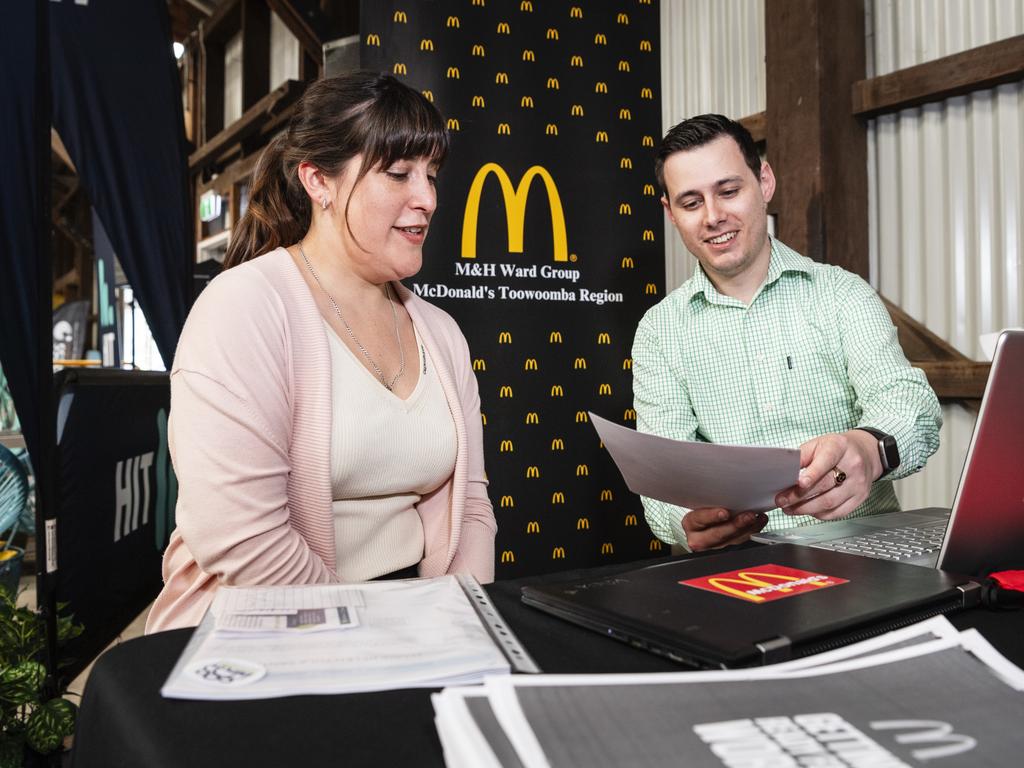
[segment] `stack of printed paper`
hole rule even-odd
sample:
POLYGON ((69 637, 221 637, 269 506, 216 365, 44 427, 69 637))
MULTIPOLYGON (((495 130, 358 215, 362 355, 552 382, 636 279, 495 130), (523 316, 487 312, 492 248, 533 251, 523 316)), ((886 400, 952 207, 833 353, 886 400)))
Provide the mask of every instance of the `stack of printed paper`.
POLYGON ((432 579, 298 587, 222 588, 161 691, 165 697, 197 699, 252 699, 316 693, 342 693, 416 687, 436 687, 480 682, 484 675, 508 674, 509 665, 454 576, 432 579))
POLYGON ((1024 749, 1024 673, 1000 655, 973 629, 959 634, 943 617, 838 650, 780 665, 749 670, 631 675, 530 676, 487 679, 483 688, 448 688, 433 697, 437 726, 448 766, 555 766, 705 766, 737 768, 804 766, 1018 766, 1024 749))

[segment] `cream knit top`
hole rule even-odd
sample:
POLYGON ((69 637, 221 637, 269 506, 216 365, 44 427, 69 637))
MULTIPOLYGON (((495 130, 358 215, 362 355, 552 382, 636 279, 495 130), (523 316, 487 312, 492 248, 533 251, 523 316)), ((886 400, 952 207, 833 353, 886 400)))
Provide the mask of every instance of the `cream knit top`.
POLYGON ((418 358, 407 367, 405 376, 419 376, 413 392, 404 401, 385 388, 326 322, 332 369, 331 486, 338 576, 344 581, 362 581, 418 564, 424 555, 424 530, 416 507, 423 495, 433 492, 453 474, 458 443, 453 420, 438 378, 417 334, 418 358))

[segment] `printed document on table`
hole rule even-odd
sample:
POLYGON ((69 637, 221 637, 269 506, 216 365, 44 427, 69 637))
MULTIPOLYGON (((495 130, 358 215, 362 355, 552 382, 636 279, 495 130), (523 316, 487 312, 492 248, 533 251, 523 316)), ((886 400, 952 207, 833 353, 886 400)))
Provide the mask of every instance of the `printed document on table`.
POLYGON ((715 506, 734 511, 766 511, 776 507, 774 499, 777 493, 795 484, 799 474, 799 451, 795 449, 727 445, 674 440, 644 433, 619 425, 590 412, 590 419, 629 487, 635 493, 688 508, 715 506))
POLYGON ((164 697, 219 700, 256 699, 305 694, 361 692, 416 687, 432 687, 479 682, 485 674, 508 674, 509 665, 454 575, 440 578, 358 584, 251 588, 235 588, 215 602, 196 631, 161 691, 164 697), (348 607, 358 618, 358 626, 308 633, 261 631, 253 633, 216 630, 218 614, 226 605, 265 616, 279 605, 283 610, 348 607))

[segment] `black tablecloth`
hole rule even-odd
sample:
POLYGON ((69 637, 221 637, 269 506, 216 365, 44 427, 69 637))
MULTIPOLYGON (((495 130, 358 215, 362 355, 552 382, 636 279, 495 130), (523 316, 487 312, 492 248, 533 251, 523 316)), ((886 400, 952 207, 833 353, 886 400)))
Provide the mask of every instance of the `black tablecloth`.
MULTIPOLYGON (((89 677, 80 712, 72 756, 74 768, 145 768, 303 765, 443 766, 442 752, 434 726, 428 690, 416 689, 352 695, 304 696, 245 702, 206 702, 163 699, 158 692, 189 639, 192 630, 176 630, 133 640, 112 648, 98 660, 89 677)), ((519 602, 521 585, 573 578, 581 572, 566 573, 498 583, 486 587, 494 603, 543 671, 569 673, 675 671, 681 668, 663 659, 542 614, 519 602)), ((1000 613, 976 609, 950 616, 956 627, 976 627, 1007 657, 1024 668, 1024 612, 1000 613)), ((631 564, 592 570, 589 574, 610 574, 638 566, 631 564)))

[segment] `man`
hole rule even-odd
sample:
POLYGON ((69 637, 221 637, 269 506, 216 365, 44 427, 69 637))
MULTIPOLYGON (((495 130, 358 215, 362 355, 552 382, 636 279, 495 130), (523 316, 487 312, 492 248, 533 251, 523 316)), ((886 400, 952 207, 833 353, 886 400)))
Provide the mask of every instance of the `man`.
POLYGON ((907 363, 885 307, 868 283, 840 268, 810 261, 767 235, 767 208, 777 183, 770 165, 761 161, 748 130, 721 115, 702 115, 682 122, 666 133, 654 167, 663 191, 662 204, 686 247, 700 262, 691 278, 645 314, 638 328, 633 347, 634 396, 638 430, 675 439, 800 448, 799 482, 776 497, 780 509, 759 514, 708 508, 688 510, 644 497, 647 521, 658 538, 699 550, 743 542, 756 532, 899 509, 891 481, 919 470, 937 447, 942 411, 922 372, 907 363))

